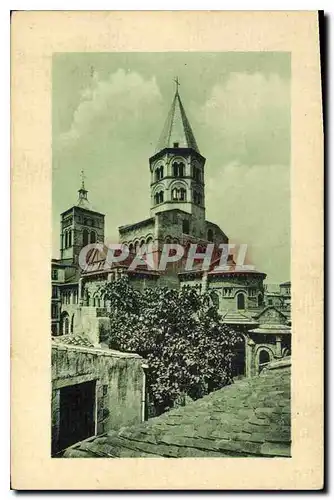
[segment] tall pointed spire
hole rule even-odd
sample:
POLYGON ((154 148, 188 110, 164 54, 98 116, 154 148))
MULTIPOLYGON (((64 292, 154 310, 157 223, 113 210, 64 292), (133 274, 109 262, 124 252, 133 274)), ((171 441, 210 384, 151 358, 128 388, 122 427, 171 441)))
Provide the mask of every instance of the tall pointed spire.
POLYGON ((79 196, 77 204, 77 206, 88 209, 90 209, 90 204, 87 197, 88 192, 85 188, 85 177, 84 170, 81 170, 81 188, 78 190, 79 196))
POLYGON ((156 152, 160 151, 166 148, 173 148, 177 147, 182 148, 191 148, 199 153, 199 151, 194 135, 184 109, 179 93, 179 88, 180 84, 177 76, 174 81, 176 85, 176 89, 171 108, 168 115, 161 135, 157 145, 156 152))

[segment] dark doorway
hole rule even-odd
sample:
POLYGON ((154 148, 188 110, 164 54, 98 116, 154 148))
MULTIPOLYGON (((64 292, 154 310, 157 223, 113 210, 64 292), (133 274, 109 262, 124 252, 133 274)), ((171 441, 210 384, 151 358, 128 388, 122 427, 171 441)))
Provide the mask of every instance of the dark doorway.
POLYGON ((234 356, 232 360, 232 376, 235 380, 236 379, 242 378, 245 374, 245 359, 246 355, 245 348, 245 341, 243 338, 234 348, 234 356))
POLYGON ((60 405, 59 428, 59 450, 62 450, 75 443, 83 440, 95 434, 95 420, 94 416, 95 408, 95 381, 65 387, 60 390, 60 405))
POLYGON ((237 309, 240 310, 244 310, 245 308, 245 297, 243 293, 239 293, 237 296, 237 309))
POLYGON ((265 366, 270 362, 270 356, 267 350, 261 350, 259 354, 259 374, 265 366))

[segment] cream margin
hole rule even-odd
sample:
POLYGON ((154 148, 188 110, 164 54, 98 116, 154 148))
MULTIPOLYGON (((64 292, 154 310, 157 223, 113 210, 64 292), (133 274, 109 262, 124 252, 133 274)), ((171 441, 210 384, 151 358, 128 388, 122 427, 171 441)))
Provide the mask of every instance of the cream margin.
POLYGON ((12 98, 12 384, 11 395, 12 415, 11 446, 12 488, 19 489, 317 489, 323 486, 323 140, 317 12, 254 12, 156 11, 152 12, 90 11, 14 12, 12 19, 12 98), (111 51, 184 51, 289 51, 292 55, 292 260, 293 324, 293 446, 291 459, 238 458, 206 459, 50 459, 50 319, 51 197, 51 82, 52 56, 54 52, 111 51))

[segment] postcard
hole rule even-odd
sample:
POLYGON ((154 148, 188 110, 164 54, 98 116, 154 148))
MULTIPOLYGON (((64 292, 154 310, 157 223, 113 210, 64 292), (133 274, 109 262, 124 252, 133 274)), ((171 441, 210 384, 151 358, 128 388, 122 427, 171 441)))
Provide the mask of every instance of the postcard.
POLYGON ((318 12, 213 12, 195 11, 165 12, 14 12, 12 20, 12 481, 13 489, 196 490, 285 490, 322 489, 323 481, 323 139, 318 12))

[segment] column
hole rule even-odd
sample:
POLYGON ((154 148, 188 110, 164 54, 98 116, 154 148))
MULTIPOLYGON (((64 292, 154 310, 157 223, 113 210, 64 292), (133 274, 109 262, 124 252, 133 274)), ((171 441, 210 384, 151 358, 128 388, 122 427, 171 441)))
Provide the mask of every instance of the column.
POLYGON ((249 337, 246 339, 245 352, 246 359, 245 362, 245 374, 247 378, 251 377, 255 375, 254 370, 254 356, 255 342, 251 339, 249 337))
POLYGON ((276 336, 276 356, 280 358, 282 357, 282 337, 280 336, 276 336))
POLYGON ((83 278, 79 278, 78 289, 78 302, 81 307, 83 304, 83 298, 82 294, 83 290, 83 278))

